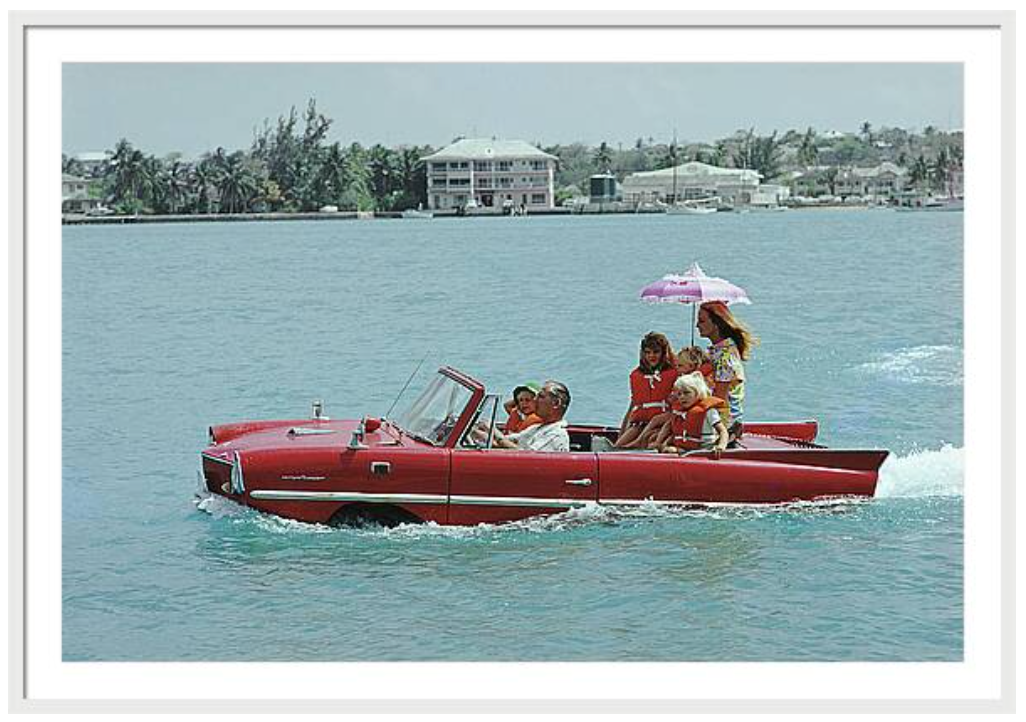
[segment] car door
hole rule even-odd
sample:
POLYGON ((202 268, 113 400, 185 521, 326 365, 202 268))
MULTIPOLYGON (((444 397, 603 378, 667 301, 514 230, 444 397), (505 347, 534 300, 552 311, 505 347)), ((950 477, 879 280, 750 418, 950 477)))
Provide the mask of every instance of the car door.
POLYGON ((449 522, 455 524, 498 523, 522 519, 533 515, 557 513, 597 500, 598 483, 596 454, 589 452, 549 452, 457 448, 452 451, 449 522))

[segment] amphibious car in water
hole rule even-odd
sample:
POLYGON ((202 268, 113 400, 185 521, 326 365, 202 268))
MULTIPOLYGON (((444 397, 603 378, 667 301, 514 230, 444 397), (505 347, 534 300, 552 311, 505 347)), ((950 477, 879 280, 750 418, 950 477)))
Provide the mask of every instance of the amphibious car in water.
POLYGON ((509 451, 490 447, 491 434, 471 434, 472 427, 496 426, 502 400, 472 377, 451 367, 441 367, 415 402, 397 418, 327 419, 315 402, 312 418, 221 424, 209 428, 209 445, 202 453, 203 481, 209 491, 261 511, 305 522, 336 525, 432 522, 450 525, 507 522, 587 505, 775 504, 846 496, 873 497, 886 450, 831 450, 815 443, 817 422, 747 423, 739 444, 717 456, 702 451, 678 455, 641 451, 612 450, 595 439, 615 440, 619 427, 569 424, 570 452, 509 451))

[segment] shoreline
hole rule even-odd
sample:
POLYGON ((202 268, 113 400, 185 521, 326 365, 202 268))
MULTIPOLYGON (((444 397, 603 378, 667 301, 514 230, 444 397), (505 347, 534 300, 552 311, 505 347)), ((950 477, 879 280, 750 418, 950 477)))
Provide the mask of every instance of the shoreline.
MULTIPOLYGON (((497 218, 518 218, 538 216, 651 215, 664 215, 661 209, 630 210, 626 209, 577 210, 562 207, 530 211, 523 216, 512 216, 499 212, 477 212, 461 216, 453 211, 435 211, 433 218, 405 219, 398 211, 372 212, 341 211, 328 213, 318 212, 275 212, 220 214, 179 214, 116 216, 90 216, 82 214, 62 214, 61 225, 110 225, 155 223, 291 221, 327 221, 384 220, 429 221, 438 218, 484 217, 497 218)), ((837 210, 852 211, 895 210, 891 207, 842 204, 820 204, 804 206, 786 206, 787 211, 804 211, 837 210)), ((761 215, 774 211, 752 210, 739 213, 761 215)), ((732 211, 720 211, 726 214, 739 214, 732 211)))

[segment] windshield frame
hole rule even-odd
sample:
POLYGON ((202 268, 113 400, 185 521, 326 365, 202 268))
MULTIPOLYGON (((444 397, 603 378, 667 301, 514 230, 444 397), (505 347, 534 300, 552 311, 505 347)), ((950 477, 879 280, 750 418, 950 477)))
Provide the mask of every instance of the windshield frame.
POLYGON ((390 420, 394 425, 413 438, 435 447, 444 448, 453 448, 462 436, 478 409, 485 394, 484 386, 473 378, 451 367, 443 366, 424 385, 420 394, 400 413, 390 420), (430 433, 425 434, 423 429, 409 429, 404 424, 408 419, 406 418, 412 410, 425 406, 428 400, 426 396, 429 390, 433 388, 440 377, 456 384, 470 393, 464 407, 456 413, 454 422, 441 439, 433 439, 430 433))

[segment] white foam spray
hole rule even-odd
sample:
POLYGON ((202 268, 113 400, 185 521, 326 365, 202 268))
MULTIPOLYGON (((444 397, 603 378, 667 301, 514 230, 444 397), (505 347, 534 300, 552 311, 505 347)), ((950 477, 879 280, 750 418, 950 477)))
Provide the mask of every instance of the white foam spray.
POLYGON ((946 445, 939 449, 914 451, 904 456, 892 456, 887 459, 881 469, 876 493, 877 498, 910 498, 940 496, 962 496, 964 484, 964 449, 946 445))
POLYGON ((877 354, 872 360, 852 368, 857 373, 901 383, 951 387, 961 386, 963 382, 963 356, 961 348, 947 345, 920 345, 877 354))

